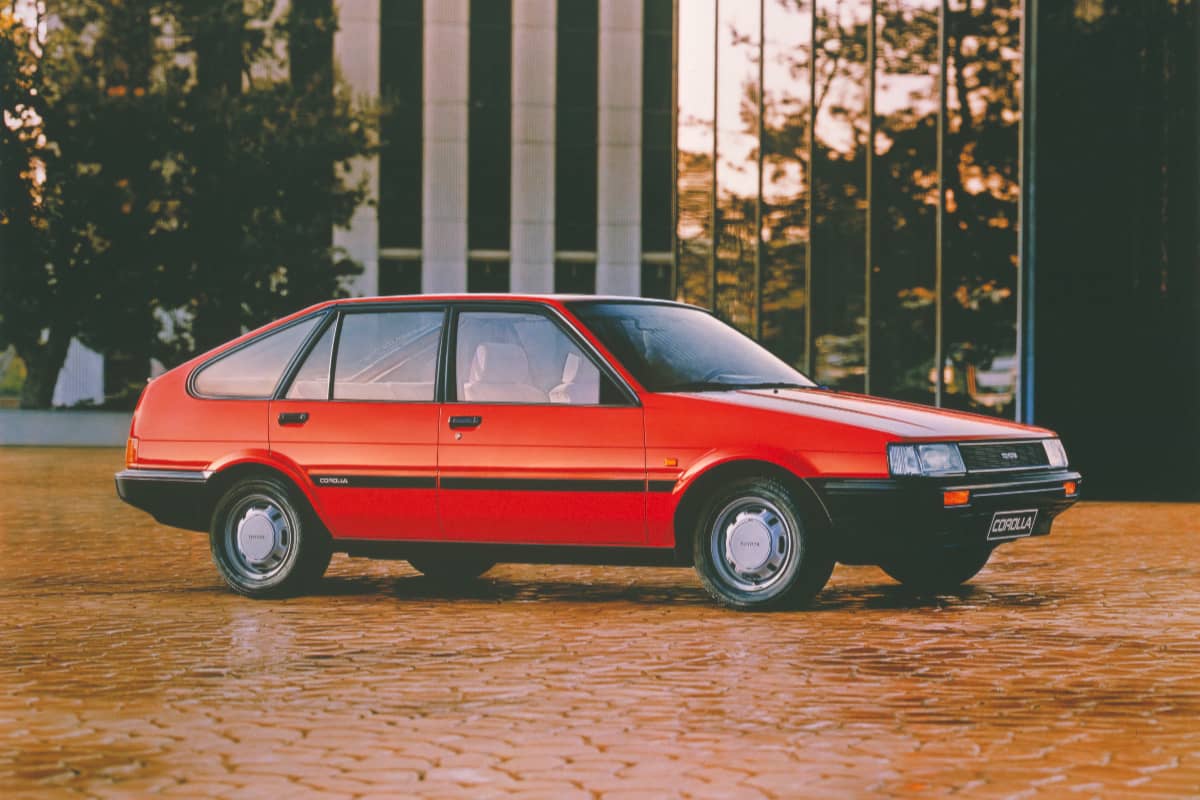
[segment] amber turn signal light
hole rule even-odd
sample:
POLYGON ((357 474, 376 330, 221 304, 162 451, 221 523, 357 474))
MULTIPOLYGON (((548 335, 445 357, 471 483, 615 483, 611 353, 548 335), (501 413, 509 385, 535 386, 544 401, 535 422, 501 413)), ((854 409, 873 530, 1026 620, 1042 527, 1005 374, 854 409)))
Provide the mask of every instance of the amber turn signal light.
POLYGON ((125 450, 125 465, 127 469, 137 462, 138 439, 134 437, 128 437, 125 450))
POLYGON ((967 490, 952 490, 943 492, 944 507, 968 505, 970 498, 970 492, 967 490))
POLYGON ((1066 481, 1063 486, 1065 495, 1068 496, 1074 496, 1078 491, 1077 482, 1073 481, 1066 481))

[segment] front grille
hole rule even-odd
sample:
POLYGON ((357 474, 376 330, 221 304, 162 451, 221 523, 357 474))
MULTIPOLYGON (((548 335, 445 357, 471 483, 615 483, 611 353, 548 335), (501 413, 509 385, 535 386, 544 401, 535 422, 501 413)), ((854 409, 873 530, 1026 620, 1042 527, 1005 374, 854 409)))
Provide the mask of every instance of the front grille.
POLYGON ((963 443, 959 445, 965 468, 970 472, 975 472, 1044 467, 1048 466, 1048 460, 1044 447, 1040 441, 1029 442, 972 444, 963 443))

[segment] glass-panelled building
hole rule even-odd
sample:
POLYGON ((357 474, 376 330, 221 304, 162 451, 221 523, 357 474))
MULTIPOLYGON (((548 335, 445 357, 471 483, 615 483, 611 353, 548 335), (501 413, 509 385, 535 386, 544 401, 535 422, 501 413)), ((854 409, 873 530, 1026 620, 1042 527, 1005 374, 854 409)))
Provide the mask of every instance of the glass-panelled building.
MULTIPOLYGON (((379 200, 372 231, 350 231, 348 244, 367 265, 362 292, 475 291, 599 292, 672 297, 710 308, 825 385, 1012 416, 1020 406, 1019 342, 1023 8, 1018 0, 360 0, 343 4, 343 37, 378 14, 378 76, 384 106, 382 154, 374 166, 379 200)), ((376 67, 358 37, 347 77, 376 67)))
POLYGON ((377 197, 335 241, 366 267, 356 289, 363 294, 480 291, 600 293, 674 298, 705 306, 826 385, 1052 425, 1114 491, 1136 479, 1141 496, 1200 492, 1200 303, 1195 256, 1196 0, 1042 0, 341 0, 335 51, 340 73, 358 93, 382 99, 381 153, 361 166, 377 197), (1113 380, 1098 392, 1091 377, 1113 371, 1114 356, 1125 367, 1154 364, 1134 383, 1113 380), (1182 433, 1163 421, 1150 441, 1134 434, 1154 420, 1190 418, 1182 433), (1112 420, 1132 414, 1142 422, 1114 433, 1112 420))
POLYGON ((1022 9, 1019 0, 943 3, 938 0, 699 0, 678 5, 677 229, 676 296, 710 308, 823 383, 841 388, 1013 416, 1019 404, 1018 333, 1020 287, 1022 9))

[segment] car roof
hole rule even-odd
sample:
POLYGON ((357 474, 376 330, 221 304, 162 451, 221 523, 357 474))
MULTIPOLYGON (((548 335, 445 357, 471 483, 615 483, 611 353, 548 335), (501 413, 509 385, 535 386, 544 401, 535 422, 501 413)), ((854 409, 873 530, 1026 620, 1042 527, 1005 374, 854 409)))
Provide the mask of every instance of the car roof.
POLYGON ((452 293, 445 294, 425 294, 361 296, 336 300, 332 303, 341 304, 387 302, 420 302, 443 301, 472 302, 477 301, 500 302, 530 302, 555 303, 586 302, 611 302, 678 305, 683 306, 690 305, 671 300, 631 296, 559 293, 452 293))

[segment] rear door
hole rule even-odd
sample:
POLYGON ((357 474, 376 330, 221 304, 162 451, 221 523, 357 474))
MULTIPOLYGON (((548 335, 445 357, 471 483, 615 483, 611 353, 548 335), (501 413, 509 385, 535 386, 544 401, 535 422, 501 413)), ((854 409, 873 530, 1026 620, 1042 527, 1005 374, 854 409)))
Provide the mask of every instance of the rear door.
POLYGON ((271 449, 299 464, 312 480, 322 515, 336 538, 430 540, 438 538, 437 473, 437 430, 439 409, 434 385, 446 311, 441 305, 405 305, 345 307, 317 339, 281 399, 272 401, 269 422, 271 449))
POLYGON ((442 531, 448 540, 525 544, 640 545, 645 543, 645 466, 642 408, 579 337, 547 309, 536 305, 464 306, 455 312, 448 356, 446 398, 438 424, 442 531))

